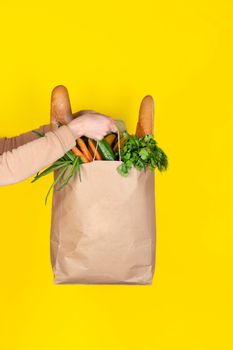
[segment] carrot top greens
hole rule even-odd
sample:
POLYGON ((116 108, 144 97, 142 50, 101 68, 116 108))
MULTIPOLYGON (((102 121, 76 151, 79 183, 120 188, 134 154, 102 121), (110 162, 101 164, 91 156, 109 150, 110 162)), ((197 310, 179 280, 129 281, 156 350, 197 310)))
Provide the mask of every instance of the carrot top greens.
MULTIPOLYGON (((81 177, 80 166, 83 162, 82 158, 79 156, 77 156, 70 150, 65 153, 63 157, 60 158, 42 172, 38 172, 34 178, 31 182, 32 183, 36 181, 42 177, 56 170, 61 169, 61 170, 56 178, 51 185, 49 189, 45 198, 45 205, 46 205, 49 193, 56 184, 62 178, 66 171, 69 166, 71 166, 70 170, 67 176, 61 184, 59 188, 55 190, 56 189, 53 190, 57 191, 61 190, 69 181, 72 177, 76 169, 78 171, 78 175, 81 182, 81 177)), ((33 130, 34 133, 41 137, 43 137, 45 134, 35 130, 33 130)))

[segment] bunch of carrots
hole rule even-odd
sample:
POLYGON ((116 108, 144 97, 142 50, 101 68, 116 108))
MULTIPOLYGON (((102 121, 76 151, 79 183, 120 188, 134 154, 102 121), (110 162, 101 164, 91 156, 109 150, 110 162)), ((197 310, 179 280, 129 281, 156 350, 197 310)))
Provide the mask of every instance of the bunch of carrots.
MULTIPOLYGON (((84 136, 81 137, 76 140, 76 146, 71 149, 71 150, 76 156, 80 156, 84 164, 93 161, 94 155, 96 160, 115 160, 115 153, 117 150, 118 143, 117 142, 117 134, 115 133, 111 133, 106 136, 105 136, 103 140, 99 141, 98 142, 98 146, 96 149, 96 141, 90 138, 88 138, 84 136)), ((121 143, 123 142, 124 138, 125 137, 121 137, 121 143)))

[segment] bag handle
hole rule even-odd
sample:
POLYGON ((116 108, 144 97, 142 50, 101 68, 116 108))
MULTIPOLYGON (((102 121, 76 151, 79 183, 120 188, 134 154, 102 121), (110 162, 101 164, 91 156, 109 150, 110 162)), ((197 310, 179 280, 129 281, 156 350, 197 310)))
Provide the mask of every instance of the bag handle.
MULTIPOLYGON (((120 134, 118 129, 117 131, 117 141, 118 145, 119 159, 121 161, 120 145, 120 134)), ((96 153, 98 146, 99 141, 97 140, 94 154, 92 162, 93 161, 95 160, 96 153)))

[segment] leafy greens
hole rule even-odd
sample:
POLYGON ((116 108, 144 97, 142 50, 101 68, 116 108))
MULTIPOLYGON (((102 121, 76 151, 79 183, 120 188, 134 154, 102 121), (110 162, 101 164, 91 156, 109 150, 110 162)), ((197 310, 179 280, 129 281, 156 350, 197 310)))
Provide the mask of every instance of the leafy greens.
MULTIPOLYGON (((147 167, 151 170, 153 170, 157 167, 159 171, 163 171, 167 169, 168 165, 168 160, 166 155, 164 151, 157 145, 157 141, 154 139, 152 134, 148 134, 142 137, 138 137, 137 135, 130 135, 127 131, 122 134, 127 139, 122 146, 120 151, 121 155, 121 159, 123 163, 117 167, 117 171, 123 176, 128 176, 130 170, 133 166, 140 171, 144 169, 145 172, 147 167)), ((117 150, 117 154, 119 153, 117 150)))

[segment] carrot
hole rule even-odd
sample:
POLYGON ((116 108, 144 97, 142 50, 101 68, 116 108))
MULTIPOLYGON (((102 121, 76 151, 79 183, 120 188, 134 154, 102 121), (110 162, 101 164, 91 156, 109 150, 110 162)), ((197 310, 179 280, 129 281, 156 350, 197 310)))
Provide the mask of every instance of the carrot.
POLYGON ((102 156, 101 155, 98 151, 99 150, 95 149, 96 147, 92 139, 88 138, 88 143, 93 153, 93 156, 95 153, 95 159, 98 160, 102 160, 102 156))
POLYGON ((153 136, 154 130, 153 132, 154 126, 154 101, 152 95, 148 95, 143 98, 143 99, 140 106, 139 115, 136 130, 136 135, 140 137, 142 137, 146 135, 147 134, 152 134, 153 136))
MULTIPOLYGON (((120 139, 120 148, 122 146, 127 139, 126 137, 122 136, 120 139)), ((113 148, 113 150, 115 153, 118 149, 118 140, 117 140, 113 148)))
POLYGON ((108 134, 108 135, 103 138, 108 142, 108 143, 111 147, 112 146, 114 139, 115 141, 116 134, 108 134))
POLYGON ((74 147, 71 149, 73 153, 77 156, 80 156, 82 159, 84 163, 90 162, 89 161, 86 157, 78 148, 79 147, 74 146, 76 147, 74 147))
POLYGON ((86 145, 83 139, 81 137, 76 140, 80 149, 85 156, 88 160, 88 161, 92 161, 93 158, 86 145))
POLYGON ((88 149, 92 156, 93 158, 94 154, 89 144, 88 145, 88 149))

